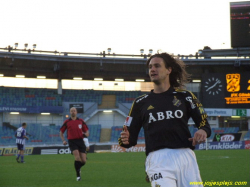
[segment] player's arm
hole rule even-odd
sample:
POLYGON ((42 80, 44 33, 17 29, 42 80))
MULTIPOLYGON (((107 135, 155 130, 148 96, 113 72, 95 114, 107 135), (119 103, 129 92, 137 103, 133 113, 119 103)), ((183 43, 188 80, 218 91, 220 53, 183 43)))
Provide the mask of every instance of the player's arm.
POLYGON ((64 137, 64 133, 67 128, 67 123, 64 123, 60 129, 60 137, 62 141, 63 145, 67 145, 67 142, 64 137))
POLYGON ((28 140, 30 139, 25 135, 24 138, 28 140))
POLYGON ((141 118, 138 104, 135 102, 134 102, 130 110, 129 114, 126 119, 124 124, 123 131, 122 130, 119 140, 118 138, 119 145, 123 147, 128 148, 137 144, 138 135, 142 126, 142 122, 141 118))
POLYGON ((89 136, 89 131, 88 130, 85 132, 83 132, 84 138, 90 137, 89 136))
POLYGON ((202 105, 193 93, 189 92, 188 91, 188 96, 186 97, 188 108, 189 113, 195 123, 195 124, 198 129, 199 130, 195 132, 194 137, 188 140, 192 141, 193 146, 195 146, 197 144, 202 143, 206 141, 206 138, 210 137, 211 133, 211 128, 208 122, 207 118, 207 114, 206 114, 202 105))
POLYGON ((86 138, 89 136, 89 130, 87 125, 83 119, 82 121, 82 127, 83 137, 86 138))
POLYGON ((23 134, 24 132, 24 136, 23 137, 28 140, 29 139, 26 135, 26 130, 24 130, 23 134))

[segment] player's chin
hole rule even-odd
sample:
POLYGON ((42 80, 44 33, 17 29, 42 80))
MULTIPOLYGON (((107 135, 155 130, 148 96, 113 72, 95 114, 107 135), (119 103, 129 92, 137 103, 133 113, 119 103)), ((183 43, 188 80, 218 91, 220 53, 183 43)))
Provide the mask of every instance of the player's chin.
POLYGON ((160 85, 160 81, 157 79, 151 79, 151 82, 153 82, 157 85, 160 85))

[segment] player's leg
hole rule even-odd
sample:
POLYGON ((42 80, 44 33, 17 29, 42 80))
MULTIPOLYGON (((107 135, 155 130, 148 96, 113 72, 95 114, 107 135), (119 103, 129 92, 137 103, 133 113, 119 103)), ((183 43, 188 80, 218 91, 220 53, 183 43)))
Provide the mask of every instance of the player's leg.
POLYGON ((74 164, 74 165, 76 172, 77 177, 77 181, 81 180, 80 171, 80 170, 82 166, 80 155, 79 151, 76 149, 72 151, 73 154, 75 159, 74 164))
POLYGON ((83 167, 85 165, 87 158, 86 153, 87 155, 86 148, 86 147, 83 141, 80 141, 78 145, 78 149, 81 163, 81 167, 83 167))
POLYGON ((86 162, 86 153, 85 155, 85 156, 81 154, 86 152, 86 147, 82 139, 78 139, 80 140, 75 140, 69 141, 69 145, 72 152, 74 156, 75 160, 74 164, 77 176, 77 181, 81 180, 81 175, 80 177, 81 172, 81 168, 86 162))
POLYGON ((80 158, 83 165, 85 165, 87 158, 86 153, 84 153, 80 152, 80 158))
POLYGON ((171 157, 166 157, 166 153, 168 155, 165 150, 160 150, 150 153, 147 157, 146 162, 145 167, 146 165, 146 172, 148 177, 151 184, 151 186, 155 186, 155 187, 159 186, 164 187, 178 187, 175 173, 176 171, 176 166, 171 157))
POLYGON ((21 159, 21 163, 24 163, 24 145, 23 144, 19 144, 20 154, 21 159))
POLYGON ((79 152, 80 161, 78 161, 78 165, 80 165, 79 173, 81 174, 81 169, 80 171, 81 167, 83 167, 85 165, 86 161, 86 147, 82 139, 78 141, 77 140, 78 154, 79 152))
POLYGON ((74 149, 73 154, 75 158, 75 168, 77 176, 77 181, 81 180, 81 167, 85 165, 86 161, 86 153, 79 152, 79 150, 75 150, 74 149))
POLYGON ((78 146, 77 145, 76 140, 70 140, 68 141, 71 152, 73 154, 74 158, 74 166, 76 173, 77 177, 77 181, 81 180, 80 175, 81 162, 80 155, 78 150, 78 146))
POLYGON ((20 163, 19 159, 21 155, 20 152, 19 144, 17 144, 18 153, 16 159, 17 162, 20 163))
POLYGON ((24 163, 24 150, 20 150, 21 159, 21 163, 24 163))
POLYGON ((202 179, 201 178, 199 169, 196 158, 195 153, 190 149, 183 149, 181 154, 180 155, 179 153, 180 157, 178 164, 181 169, 180 170, 178 173, 178 178, 177 182, 178 186, 197 187, 203 187, 202 179))

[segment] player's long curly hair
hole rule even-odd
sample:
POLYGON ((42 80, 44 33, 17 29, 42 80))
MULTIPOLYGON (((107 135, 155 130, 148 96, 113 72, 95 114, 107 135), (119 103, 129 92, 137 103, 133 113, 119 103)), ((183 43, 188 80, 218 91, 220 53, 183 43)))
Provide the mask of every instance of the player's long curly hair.
POLYGON ((185 87, 185 84, 189 82, 189 79, 191 75, 187 73, 185 69, 186 67, 186 66, 183 61, 179 60, 181 59, 176 59, 171 55, 167 53, 157 53, 159 54, 152 55, 147 61, 147 67, 148 67, 151 60, 152 59, 156 57, 162 58, 165 64, 166 69, 167 68, 171 67, 172 69, 172 71, 169 78, 170 80, 170 84, 172 87, 181 89, 185 87))

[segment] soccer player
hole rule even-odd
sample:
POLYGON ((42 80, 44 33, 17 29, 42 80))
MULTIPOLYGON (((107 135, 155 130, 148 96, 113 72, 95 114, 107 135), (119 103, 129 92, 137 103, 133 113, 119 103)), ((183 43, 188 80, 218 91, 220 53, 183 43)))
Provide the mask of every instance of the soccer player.
POLYGON ((64 138, 64 133, 66 129, 67 131, 67 136, 70 149, 73 154, 75 159, 74 164, 74 166, 76 171, 77 179, 75 180, 80 181, 81 179, 81 167, 85 165, 86 161, 86 147, 83 141, 84 136, 88 137, 89 135, 88 127, 87 126, 83 119, 78 118, 77 115, 77 111, 75 107, 70 108, 70 113, 71 117, 69 119, 65 120, 60 130, 60 136, 63 142, 63 145, 67 145, 67 143, 64 138))
POLYGON ((25 163, 24 158, 24 154, 25 146, 24 148, 25 143, 25 139, 29 139, 26 135, 26 129, 27 125, 26 123, 22 123, 22 127, 20 127, 16 130, 15 134, 17 147, 18 151, 18 156, 17 154, 16 161, 19 163, 25 163), (19 159, 21 156, 21 161, 19 161, 19 159))
POLYGON ((181 61, 166 53, 156 54, 150 57, 147 62, 147 66, 149 70, 149 75, 151 80, 154 84, 154 89, 148 94, 143 95, 137 98, 133 103, 128 116, 125 121, 124 128, 119 139, 119 144, 126 148, 136 145, 139 132, 142 126, 144 128, 146 152, 146 165, 145 169, 152 186, 171 187, 186 187, 190 186, 190 182, 202 182, 196 158, 193 150, 196 144, 205 142, 206 138, 210 136, 211 130, 207 120, 207 116, 201 104, 193 93, 189 91, 181 89, 187 81, 189 76, 185 69, 185 64, 181 61), (199 130, 197 131, 192 138, 188 128, 188 120, 191 116, 199 130))

